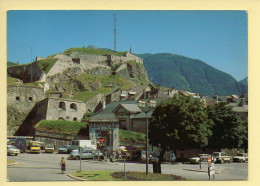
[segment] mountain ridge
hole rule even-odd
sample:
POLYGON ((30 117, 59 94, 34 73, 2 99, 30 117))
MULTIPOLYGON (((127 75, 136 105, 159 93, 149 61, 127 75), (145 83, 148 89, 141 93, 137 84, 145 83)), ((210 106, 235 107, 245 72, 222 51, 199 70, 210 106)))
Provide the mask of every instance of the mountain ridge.
POLYGON ((170 88, 174 87, 178 89, 184 89, 199 93, 202 95, 208 95, 213 96, 216 94, 220 95, 241 94, 247 93, 247 86, 240 83, 233 77, 229 74, 213 67, 202 61, 198 59, 194 59, 180 55, 168 53, 162 53, 152 54, 147 53, 143 54, 135 54, 138 56, 143 58, 143 62, 148 74, 149 80, 156 84, 170 88))

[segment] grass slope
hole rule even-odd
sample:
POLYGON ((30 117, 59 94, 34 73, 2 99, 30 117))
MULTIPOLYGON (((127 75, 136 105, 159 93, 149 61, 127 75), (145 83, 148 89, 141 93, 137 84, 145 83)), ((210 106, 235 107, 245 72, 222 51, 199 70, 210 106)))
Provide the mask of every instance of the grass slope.
POLYGON ((76 94, 72 99, 74 99, 84 101, 90 100, 92 98, 96 95, 100 93, 106 94, 113 90, 116 87, 121 87, 122 90, 127 90, 132 88, 134 83, 132 81, 116 76, 96 76, 85 73, 73 78, 76 80, 81 82, 81 84, 85 84, 85 85, 90 83, 95 84, 101 83, 101 87, 94 91, 90 91, 86 90, 84 91, 78 90, 76 94), (111 83, 113 83, 114 87, 113 88, 105 86, 111 83))
POLYGON ((63 54, 68 55, 69 55, 73 52, 79 52, 81 54, 88 54, 99 55, 103 55, 107 54, 121 56, 126 54, 128 52, 116 52, 110 51, 103 49, 98 49, 88 48, 82 47, 84 48, 71 48, 64 51, 63 54))
POLYGON ((44 60, 39 60, 37 63, 41 70, 42 70, 47 74, 49 71, 53 66, 57 60, 58 59, 42 59, 44 60))
POLYGON ((36 123, 35 128, 38 129, 43 130, 60 133, 67 134, 75 134, 79 132, 81 128, 87 127, 86 126, 86 124, 84 123, 74 121, 56 120, 41 120, 37 125, 36 123))
POLYGON ((142 142, 144 143, 146 139, 146 135, 144 133, 129 131, 120 129, 119 132, 119 139, 124 141, 135 142, 142 142))

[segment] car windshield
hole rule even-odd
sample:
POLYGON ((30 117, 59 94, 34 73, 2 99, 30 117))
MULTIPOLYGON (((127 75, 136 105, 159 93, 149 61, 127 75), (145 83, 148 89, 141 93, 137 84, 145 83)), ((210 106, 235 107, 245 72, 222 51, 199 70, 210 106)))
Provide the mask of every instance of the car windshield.
POLYGON ((219 156, 219 153, 213 153, 213 156, 219 156))
POLYGON ((16 147, 12 146, 13 147, 9 147, 9 149, 18 149, 16 147))
POLYGON ((46 148, 53 148, 55 146, 51 145, 47 145, 46 148))

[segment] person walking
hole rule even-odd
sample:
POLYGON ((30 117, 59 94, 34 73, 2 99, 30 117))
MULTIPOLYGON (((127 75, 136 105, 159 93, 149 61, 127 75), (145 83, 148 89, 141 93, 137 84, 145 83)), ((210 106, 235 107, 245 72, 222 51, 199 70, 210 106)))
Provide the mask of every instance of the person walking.
POLYGON ((61 169, 61 173, 63 174, 65 170, 66 166, 66 163, 64 158, 63 156, 60 163, 61 169))

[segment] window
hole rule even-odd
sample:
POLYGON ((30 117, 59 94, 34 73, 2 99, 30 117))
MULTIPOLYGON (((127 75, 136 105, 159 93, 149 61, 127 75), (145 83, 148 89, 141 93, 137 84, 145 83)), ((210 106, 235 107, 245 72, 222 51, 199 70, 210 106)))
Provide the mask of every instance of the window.
POLYGON ((16 99, 17 100, 19 101, 20 99, 21 98, 17 96, 16 99))
POLYGON ((75 117, 74 116, 73 121, 77 121, 77 118, 75 117))
POLYGON ((70 117, 66 117, 66 120, 69 121, 70 119, 70 117))
POLYGON ((65 102, 59 102, 59 108, 63 110, 66 110, 66 107, 65 102))
POLYGON ((29 101, 33 101, 33 98, 31 97, 29 97, 29 101))
POLYGON ((70 106, 70 110, 71 109, 76 111, 77 109, 77 105, 74 103, 73 102, 70 106))

